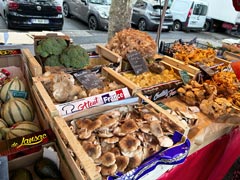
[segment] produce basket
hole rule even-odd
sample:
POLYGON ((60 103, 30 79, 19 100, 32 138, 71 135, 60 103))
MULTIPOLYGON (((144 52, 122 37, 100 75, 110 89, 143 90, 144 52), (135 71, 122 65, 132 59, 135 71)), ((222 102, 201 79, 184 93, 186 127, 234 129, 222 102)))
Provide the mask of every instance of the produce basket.
MULTIPOLYGON (((68 148, 72 149, 72 157, 78 164, 79 172, 84 174, 86 179, 101 179, 107 175, 102 176, 102 172, 100 173, 101 170, 96 165, 92 159, 87 153, 84 145, 80 143, 78 136, 75 129, 76 121, 80 122, 81 120, 86 119, 84 120, 91 118, 94 122, 94 118, 105 115, 108 113, 114 112, 116 113, 123 110, 126 114, 130 113, 131 109, 137 113, 142 108, 146 108, 145 110, 149 111, 150 114, 155 115, 159 114, 160 116, 168 119, 170 124, 174 124, 173 129, 179 131, 183 134, 188 134, 189 128, 185 123, 174 117, 170 114, 148 99, 145 99, 145 97, 138 93, 136 94, 139 95, 139 101, 143 100, 150 104, 144 105, 144 106, 140 103, 129 104, 126 100, 119 105, 100 106, 80 112, 70 117, 61 118, 63 117, 57 117, 53 118, 55 126, 68 148), (136 110, 131 108, 136 107, 136 110)), ((150 158, 151 163, 149 163, 149 166, 156 166, 152 164, 162 164, 161 162, 150 158)), ((129 169, 129 170, 137 171, 133 173, 136 176, 142 173, 135 173, 140 169, 144 167, 138 165, 138 170, 134 169, 129 169)), ((187 147, 185 145, 185 151, 182 157, 186 157, 188 153, 187 147)), ((184 137, 180 143, 181 144, 185 142, 189 143, 184 137)), ((123 119, 116 123, 124 122, 123 119)), ((130 120, 128 123, 134 122, 136 121, 130 120)), ((123 116, 122 118, 128 118, 123 116)), ((129 137, 130 135, 133 133, 129 133, 129 137)), ((151 172, 150 168, 148 172, 151 172)), ((87 143, 87 140, 84 141, 87 143)), ((172 146, 175 147, 175 145, 172 146)))

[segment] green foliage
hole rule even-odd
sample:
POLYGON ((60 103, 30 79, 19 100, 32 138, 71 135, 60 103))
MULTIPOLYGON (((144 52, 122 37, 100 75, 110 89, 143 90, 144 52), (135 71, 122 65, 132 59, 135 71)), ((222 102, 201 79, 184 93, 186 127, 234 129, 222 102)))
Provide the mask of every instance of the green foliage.
POLYGON ((65 48, 67 47, 67 43, 63 38, 53 37, 50 37, 40 40, 36 48, 36 53, 45 58, 51 55, 60 55, 65 48))
POLYGON ((65 67, 70 68, 68 67, 75 68, 83 68, 89 64, 89 56, 85 49, 84 49, 79 45, 69 45, 69 47, 65 48, 60 56, 60 61, 65 67))
POLYGON ((51 55, 53 56, 49 56, 46 60, 44 64, 46 66, 64 66, 60 63, 59 58, 61 58, 57 55, 51 55))

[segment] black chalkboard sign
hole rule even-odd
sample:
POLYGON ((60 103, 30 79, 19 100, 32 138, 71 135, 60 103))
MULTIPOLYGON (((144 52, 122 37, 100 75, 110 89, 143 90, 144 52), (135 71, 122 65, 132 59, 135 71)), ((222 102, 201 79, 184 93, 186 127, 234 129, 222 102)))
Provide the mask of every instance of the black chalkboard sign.
POLYGON ((136 51, 133 51, 131 52, 126 55, 129 62, 134 71, 134 72, 136 75, 141 74, 145 72, 149 71, 147 65, 146 61, 143 58, 140 53, 136 51))
POLYGON ((90 71, 91 70, 85 70, 83 71, 75 72, 73 75, 84 87, 88 90, 96 88, 100 88, 103 87, 103 83, 102 80, 97 77, 95 73, 90 71))

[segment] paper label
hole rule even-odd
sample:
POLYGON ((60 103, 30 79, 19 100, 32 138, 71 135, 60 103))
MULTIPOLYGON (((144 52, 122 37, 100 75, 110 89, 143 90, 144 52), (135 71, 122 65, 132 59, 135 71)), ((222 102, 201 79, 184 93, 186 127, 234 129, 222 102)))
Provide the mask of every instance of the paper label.
POLYGON ((55 105, 59 112, 61 116, 64 116, 69 115, 76 112, 91 108, 92 107, 105 104, 121 100, 131 97, 128 88, 123 88, 121 89, 120 89, 97 95, 88 97, 86 98, 61 104, 59 104, 55 105))

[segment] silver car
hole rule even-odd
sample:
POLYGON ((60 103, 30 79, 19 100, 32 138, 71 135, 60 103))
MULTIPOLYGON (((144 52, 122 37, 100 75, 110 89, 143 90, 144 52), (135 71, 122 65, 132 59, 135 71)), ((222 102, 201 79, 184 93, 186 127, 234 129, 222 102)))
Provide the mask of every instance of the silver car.
POLYGON ((111 0, 63 0, 63 12, 65 17, 71 17, 72 15, 76 17, 84 22, 86 22, 91 30, 98 30, 96 29, 107 30, 108 28, 108 21, 109 13, 111 2, 111 0))
MULTIPOLYGON (((132 16, 132 24, 138 28, 138 29, 143 31, 150 30, 156 30, 158 27, 160 22, 161 12, 162 6, 160 6, 160 3, 154 0, 137 0, 133 7, 132 16)), ((165 15, 164 22, 163 21, 162 29, 168 31, 172 29, 173 25, 173 17, 169 10, 167 10, 165 15)))

